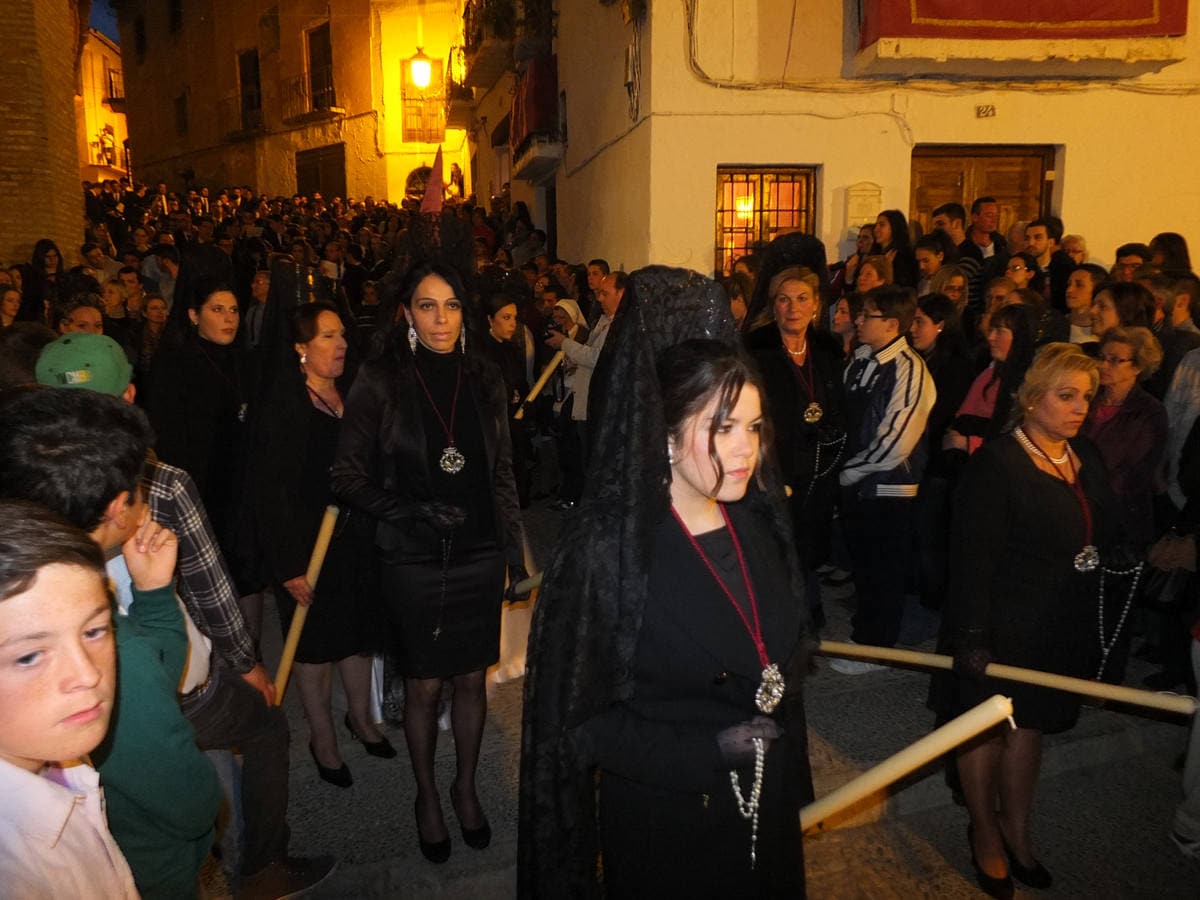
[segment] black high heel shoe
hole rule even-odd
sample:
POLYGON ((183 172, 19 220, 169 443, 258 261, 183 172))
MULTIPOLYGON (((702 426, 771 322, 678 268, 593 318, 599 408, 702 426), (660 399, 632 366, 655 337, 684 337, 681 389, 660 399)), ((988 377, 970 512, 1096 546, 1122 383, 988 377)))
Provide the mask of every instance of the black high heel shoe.
POLYGON ((1042 863, 1035 859, 1032 866, 1025 866, 1018 859, 1006 840, 1002 838, 1011 876, 1024 885, 1036 889, 1044 889, 1050 887, 1054 881, 1051 874, 1042 863))
POLYGON ((1012 900, 1014 896, 1014 887, 1011 873, 1002 878, 998 878, 987 874, 979 864, 975 855, 973 840, 973 827, 968 824, 967 833, 968 845, 978 884, 983 892, 997 900, 1012 900))
POLYGON ((414 814, 416 818, 418 842, 421 853, 429 861, 436 864, 446 863, 451 854, 451 842, 449 836, 441 841, 435 842, 427 842, 420 834, 419 799, 414 804, 414 814))
POLYGON ((341 788, 350 788, 353 784, 353 776, 345 763, 336 769, 323 766, 318 759, 311 743, 309 749, 320 778, 328 783, 341 788))
POLYGON ((493 834, 486 816, 482 816, 483 822, 481 826, 470 830, 462 824, 462 818, 457 806, 454 791, 454 785, 451 785, 451 796, 452 806, 460 822, 461 834, 464 842, 470 847, 477 850, 483 850, 489 846, 493 834))
POLYGON ((359 736, 353 727, 349 712, 344 719, 345 726, 352 738, 359 741, 369 755, 386 759, 391 759, 397 757, 397 752, 387 739, 383 737, 377 742, 369 742, 359 736))

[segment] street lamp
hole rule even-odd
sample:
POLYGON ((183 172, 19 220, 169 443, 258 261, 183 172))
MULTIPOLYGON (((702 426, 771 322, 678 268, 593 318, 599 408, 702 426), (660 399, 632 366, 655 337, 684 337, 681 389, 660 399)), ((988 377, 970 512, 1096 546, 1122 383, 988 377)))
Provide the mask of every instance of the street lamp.
POLYGON ((420 90, 425 90, 430 85, 432 78, 432 68, 431 59, 425 55, 422 48, 418 46, 416 54, 409 59, 410 75, 413 84, 420 90))

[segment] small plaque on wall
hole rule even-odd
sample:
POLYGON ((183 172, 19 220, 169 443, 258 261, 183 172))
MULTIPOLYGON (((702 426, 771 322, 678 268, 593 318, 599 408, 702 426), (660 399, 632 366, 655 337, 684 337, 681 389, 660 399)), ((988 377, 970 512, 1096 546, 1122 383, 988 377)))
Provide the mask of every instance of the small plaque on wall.
POLYGON ((874 223, 882 207, 882 189, 880 185, 870 182, 860 182, 847 187, 847 209, 846 220, 848 228, 856 228, 864 224, 874 223))

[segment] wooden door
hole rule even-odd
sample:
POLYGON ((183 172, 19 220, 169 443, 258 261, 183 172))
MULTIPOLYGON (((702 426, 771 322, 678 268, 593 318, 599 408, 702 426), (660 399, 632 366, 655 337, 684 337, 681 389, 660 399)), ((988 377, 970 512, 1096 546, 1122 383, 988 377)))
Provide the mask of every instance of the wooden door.
POLYGON ((998 229, 1003 235, 1015 221, 1028 221, 1050 212, 1051 183, 1054 173, 1054 147, 1041 145, 921 145, 913 150, 909 220, 920 224, 923 232, 928 233, 932 227, 932 210, 947 202, 960 202, 968 212, 967 228, 971 203, 979 196, 994 196, 1000 207, 1000 223, 998 229))

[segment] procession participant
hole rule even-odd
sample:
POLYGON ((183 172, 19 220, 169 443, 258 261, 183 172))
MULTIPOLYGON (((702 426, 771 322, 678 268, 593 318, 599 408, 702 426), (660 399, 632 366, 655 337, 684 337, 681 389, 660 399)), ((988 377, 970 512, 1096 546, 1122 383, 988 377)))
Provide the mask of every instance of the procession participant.
POLYGON ((798 824, 798 809, 811 795, 802 694, 808 634, 803 585, 778 471, 762 462, 766 447, 758 379, 735 347, 736 333, 720 286, 686 270, 650 267, 631 274, 625 303, 614 321, 601 374, 607 400, 596 438, 596 463, 581 505, 545 574, 531 639, 523 722, 518 881, 520 897, 587 896, 596 890, 597 851, 602 857, 607 896, 804 896, 803 849, 798 824), (600 770, 599 817, 595 801, 594 767, 600 770))
POLYGON ((382 354, 364 364, 348 398, 332 474, 334 491, 350 506, 378 520, 375 542, 381 557, 384 603, 400 640, 400 665, 406 680, 405 733, 417 786, 415 809, 419 847, 429 862, 444 863, 452 852, 434 772, 438 707, 443 681, 453 682, 452 725, 455 739, 456 775, 449 794, 466 844, 480 850, 490 843, 491 829, 476 792, 476 771, 486 713, 485 670, 498 660, 500 615, 506 565, 513 582, 524 578, 522 526, 511 468, 507 391, 502 377, 467 335, 464 308, 467 295, 457 272, 442 263, 423 263, 409 270, 397 294, 404 321, 387 336, 382 354))
POLYGON ((958 750, 958 767, 971 820, 968 838, 979 884, 992 897, 1012 897, 1012 877, 1031 888, 1049 887, 1052 876, 1034 855, 1032 818, 1043 736, 1072 729, 1079 715, 1080 697, 1069 693, 992 681, 982 674, 990 661, 1080 677, 1098 677, 1122 634, 1127 612, 1105 608, 1103 586, 1114 564, 1116 507, 1101 458, 1088 441, 1075 441, 1098 385, 1097 365, 1075 344, 1053 343, 1039 351, 1017 394, 1014 430, 983 445, 967 465, 957 494, 952 534, 950 587, 942 629, 955 655, 956 690, 951 716, 1000 691, 1013 698, 1016 729, 1000 726, 958 750))

